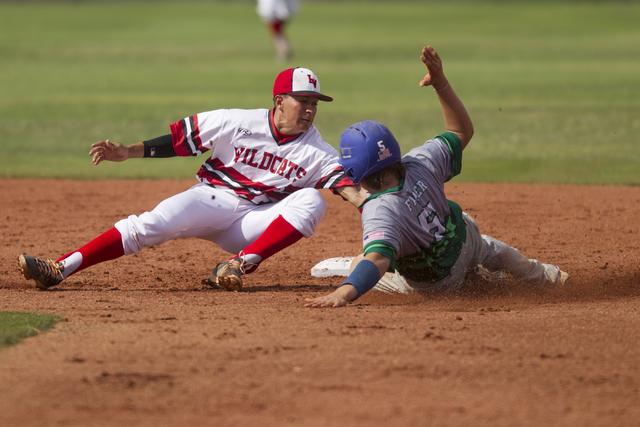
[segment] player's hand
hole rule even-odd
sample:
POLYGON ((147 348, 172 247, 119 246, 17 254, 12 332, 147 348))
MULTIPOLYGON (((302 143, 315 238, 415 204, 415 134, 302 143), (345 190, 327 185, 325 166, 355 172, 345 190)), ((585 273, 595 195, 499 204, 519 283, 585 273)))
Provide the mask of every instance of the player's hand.
POLYGON ((315 298, 304 298, 308 302, 303 306, 314 308, 337 307, 344 307, 350 301, 357 296, 357 290, 350 284, 346 284, 341 286, 330 294, 315 298))
POLYGON ((328 307, 330 308, 346 306, 347 302, 356 297, 356 290, 351 284, 347 284, 340 287, 330 294, 315 298, 306 298, 305 307, 316 308, 324 308, 328 307))
POLYGON ((367 198, 367 192, 359 185, 355 186, 339 187, 335 189, 338 194, 345 200, 350 202, 357 208, 363 204, 367 198))
POLYGON ((311 298, 305 298, 306 302, 304 306, 312 308, 330 308, 341 307, 346 306, 347 302, 344 298, 337 296, 336 297, 333 293, 331 294, 320 297, 309 299, 311 298))
POLYGON ((91 145, 92 148, 89 153, 92 158, 93 163, 97 165, 105 160, 117 162, 121 162, 127 160, 129 157, 129 152, 128 148, 119 142, 112 142, 107 139, 106 141, 100 141, 91 145))
POLYGON ((441 59, 435 50, 430 45, 422 49, 421 61, 425 64, 428 70, 428 74, 420 81, 419 85, 422 87, 431 85, 437 90, 442 90, 449 84, 444 74, 441 59))

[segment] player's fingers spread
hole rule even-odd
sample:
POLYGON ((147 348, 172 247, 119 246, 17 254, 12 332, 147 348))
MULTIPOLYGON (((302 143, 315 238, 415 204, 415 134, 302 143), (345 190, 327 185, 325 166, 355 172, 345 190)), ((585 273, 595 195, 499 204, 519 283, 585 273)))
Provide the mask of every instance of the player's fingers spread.
POLYGON ((441 60, 438 53, 434 50, 429 54, 433 63, 438 65, 439 67, 441 63, 441 60))
POLYGON ((441 60, 438 54, 434 49, 430 47, 429 53, 428 57, 430 62, 435 65, 440 66, 441 60))
POLYGON ((314 300, 307 304, 308 307, 313 308, 322 308, 330 306, 329 303, 326 302, 322 300, 314 300))
POLYGON ((437 63, 434 59, 433 57, 427 57, 424 63, 429 70, 431 70, 437 67, 437 63))

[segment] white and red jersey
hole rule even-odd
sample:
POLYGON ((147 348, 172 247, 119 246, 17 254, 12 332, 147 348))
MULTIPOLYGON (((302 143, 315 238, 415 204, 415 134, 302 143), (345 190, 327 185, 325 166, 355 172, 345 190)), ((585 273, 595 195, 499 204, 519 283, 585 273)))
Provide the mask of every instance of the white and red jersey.
POLYGON ((256 204, 268 203, 281 200, 301 188, 331 189, 352 185, 339 164, 337 151, 323 140, 318 130, 313 126, 306 132, 294 137, 281 138, 273 123, 273 110, 263 109, 248 110, 234 109, 222 109, 196 114, 171 125, 174 150, 178 156, 196 156, 212 149, 212 153, 196 174, 199 180, 219 188, 227 188, 256 204))
POLYGON ((256 9, 258 14, 265 22, 278 21, 286 21, 292 18, 298 12, 298 0, 258 0, 256 9))

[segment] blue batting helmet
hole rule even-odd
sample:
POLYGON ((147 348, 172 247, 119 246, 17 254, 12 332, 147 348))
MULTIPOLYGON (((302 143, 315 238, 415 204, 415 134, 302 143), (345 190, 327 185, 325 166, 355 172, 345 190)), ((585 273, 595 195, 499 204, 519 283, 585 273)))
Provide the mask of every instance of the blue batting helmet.
POLYGON ((401 160, 401 153, 399 145, 394 136, 386 126, 376 121, 362 121, 351 126, 342 133, 339 144, 340 156, 339 162, 342 166, 346 174, 355 185, 359 184, 363 178, 401 160))

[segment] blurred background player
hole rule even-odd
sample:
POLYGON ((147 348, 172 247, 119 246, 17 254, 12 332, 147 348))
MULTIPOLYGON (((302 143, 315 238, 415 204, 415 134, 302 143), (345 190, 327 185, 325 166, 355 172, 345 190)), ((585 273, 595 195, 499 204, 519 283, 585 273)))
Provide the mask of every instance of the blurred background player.
MULTIPOLYGON (((196 114, 170 125, 171 133, 154 139, 128 145, 107 140, 94 143, 89 153, 96 166, 104 160, 119 162, 133 158, 152 157, 196 156, 208 151, 212 152, 196 174, 200 183, 159 203, 152 211, 122 219, 112 228, 78 249, 63 256, 56 261, 25 255, 19 255, 19 264, 25 278, 34 280, 38 288, 47 289, 58 284, 70 275, 96 264, 139 252, 142 248, 161 244, 173 239, 194 237, 212 241, 224 250, 237 256, 219 264, 206 282, 211 286, 228 290, 241 290, 242 275, 254 271, 262 261, 304 237, 310 237, 325 214, 326 204, 317 188, 331 189, 357 207, 365 199, 345 175, 338 161, 338 152, 324 140, 313 124, 319 101, 333 101, 331 97, 322 94, 317 76, 309 69, 297 67, 282 71, 276 78, 273 88, 273 109, 222 109, 196 114)), ((206 252, 200 255, 201 262, 211 262, 206 252)))
POLYGON ((290 20, 298 11, 298 0, 257 0, 257 13, 268 27, 276 53, 277 58, 281 60, 287 60, 291 58, 292 54, 291 48, 285 32, 285 27, 290 20))
POLYGON ((307 300, 306 307, 339 307, 359 297, 374 287, 386 273, 393 274, 396 291, 418 290, 431 291, 451 291, 459 288, 464 282, 467 275, 481 272, 489 277, 507 277, 537 289, 564 285, 569 276, 558 267, 527 258, 514 248, 489 236, 481 235, 477 223, 454 202, 447 200, 443 184, 461 172, 462 152, 473 136, 474 128, 466 109, 444 75, 440 58, 431 46, 423 48, 421 59, 429 71, 419 86, 433 86, 443 111, 446 131, 402 156, 396 139, 386 126, 374 121, 359 122, 344 131, 340 140, 340 161, 348 177, 370 194, 362 206, 362 221, 364 253, 354 259, 348 278, 331 294, 307 300))

